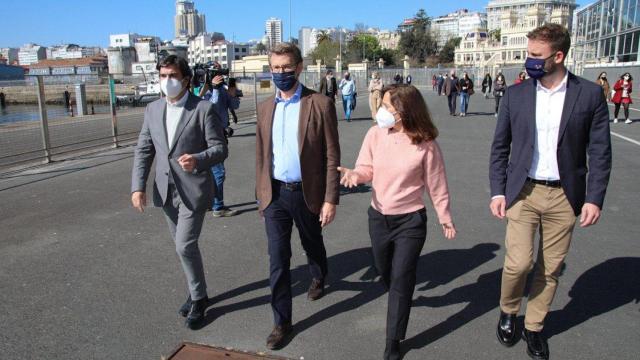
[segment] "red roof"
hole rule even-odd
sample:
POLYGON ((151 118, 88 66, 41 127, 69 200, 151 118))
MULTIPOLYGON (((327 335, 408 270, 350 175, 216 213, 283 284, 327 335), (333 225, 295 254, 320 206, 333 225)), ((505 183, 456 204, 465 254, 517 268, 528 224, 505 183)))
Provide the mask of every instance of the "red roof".
POLYGON ((31 64, 30 68, 68 67, 73 66, 88 66, 86 65, 105 66, 108 62, 107 57, 101 56, 95 57, 89 57, 73 59, 47 59, 41 60, 35 64, 31 64))

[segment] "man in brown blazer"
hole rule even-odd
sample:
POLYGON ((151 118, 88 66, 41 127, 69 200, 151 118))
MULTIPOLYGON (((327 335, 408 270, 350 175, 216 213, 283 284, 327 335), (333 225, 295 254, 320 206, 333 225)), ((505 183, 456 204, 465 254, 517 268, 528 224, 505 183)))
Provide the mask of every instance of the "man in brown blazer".
POLYGON ((298 80, 303 68, 301 52, 294 44, 282 43, 272 48, 269 58, 273 80, 278 90, 276 94, 258 106, 256 141, 256 194, 259 204, 259 210, 265 221, 270 261, 271 304, 273 309, 275 326, 267 341, 267 348, 276 349, 284 346, 287 337, 292 331, 292 301, 290 271, 291 246, 290 241, 293 222, 298 229, 302 244, 307 256, 312 279, 308 294, 309 300, 318 300, 324 293, 324 284, 327 271, 327 259, 321 229, 333 221, 339 198, 339 175, 340 153, 335 106, 330 98, 306 88, 298 80))

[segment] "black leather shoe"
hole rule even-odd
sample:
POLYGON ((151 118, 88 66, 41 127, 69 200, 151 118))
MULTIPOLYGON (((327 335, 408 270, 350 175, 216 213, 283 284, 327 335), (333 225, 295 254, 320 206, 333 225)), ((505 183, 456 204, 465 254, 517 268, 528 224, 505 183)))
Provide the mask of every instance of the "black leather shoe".
POLYGON ((541 360, 548 360, 549 356, 549 351, 547 341, 544 337, 541 332, 536 332, 523 329, 522 336, 527 342, 527 353, 532 359, 541 360))
POLYGON ((503 345, 507 347, 511 347, 517 342, 516 329, 516 314, 507 314, 501 311, 499 320, 496 331, 499 342, 503 345))
POLYGON ((204 298, 196 301, 192 301, 190 309, 188 314, 186 318, 186 326, 191 329, 196 329, 201 323, 204 319, 206 310, 208 303, 208 298, 204 298))
POLYGON ((320 299, 324 294, 324 280, 322 280, 314 278, 312 281, 308 290, 308 299, 312 301, 314 301, 320 299))
POLYGON ((282 348, 286 344, 286 340, 287 336, 291 334, 293 330, 292 325, 289 323, 281 325, 276 325, 271 333, 268 337, 266 343, 267 348, 271 350, 277 350, 282 348))
POLYGON ((187 317, 191 307, 191 299, 190 295, 189 295, 186 301, 180 308, 178 312, 180 316, 185 317, 187 317))
POLYGON ((387 339, 386 341, 386 345, 384 353, 384 360, 397 360, 401 359, 400 348, 400 342, 399 340, 387 339))

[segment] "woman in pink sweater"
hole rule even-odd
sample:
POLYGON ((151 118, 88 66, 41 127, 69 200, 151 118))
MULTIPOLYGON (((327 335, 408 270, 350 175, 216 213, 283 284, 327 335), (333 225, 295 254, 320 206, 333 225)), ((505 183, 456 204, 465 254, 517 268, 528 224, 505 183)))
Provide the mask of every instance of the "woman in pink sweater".
POLYGON ((366 135, 354 169, 338 168, 342 175, 340 184, 351 187, 371 181, 373 190, 371 206, 368 211, 370 235, 375 265, 383 284, 389 292, 387 316, 386 345, 384 359, 400 359, 400 343, 405 337, 416 279, 417 262, 425 241, 427 217, 423 197, 425 191, 430 196, 445 237, 452 240, 457 233, 449 209, 449 195, 444 163, 440 149, 435 139, 438 135, 422 95, 414 86, 392 85, 383 90, 382 106, 376 115, 377 126, 371 128, 366 135))

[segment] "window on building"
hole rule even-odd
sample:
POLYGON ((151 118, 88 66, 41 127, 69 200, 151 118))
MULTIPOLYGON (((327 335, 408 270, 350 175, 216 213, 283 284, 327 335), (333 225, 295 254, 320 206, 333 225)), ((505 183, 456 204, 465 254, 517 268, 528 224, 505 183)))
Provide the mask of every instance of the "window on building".
POLYGON ((503 46, 507 46, 508 44, 508 38, 507 36, 503 36, 502 39, 502 44, 503 46))
POLYGON ((227 60, 227 56, 222 56, 222 61, 226 61, 227 60))
POLYGON ((239 48, 235 48, 235 52, 239 52, 239 48))
POLYGON ((239 55, 235 55, 235 60, 240 60, 240 56, 239 55))

